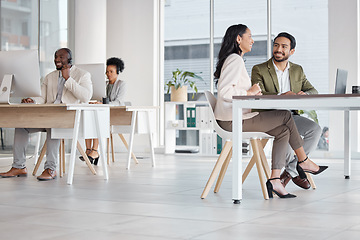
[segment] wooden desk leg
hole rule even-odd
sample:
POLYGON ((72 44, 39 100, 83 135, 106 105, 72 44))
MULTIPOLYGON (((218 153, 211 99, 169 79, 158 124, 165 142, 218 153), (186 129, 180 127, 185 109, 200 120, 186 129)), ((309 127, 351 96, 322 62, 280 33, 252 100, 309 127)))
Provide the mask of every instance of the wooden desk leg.
POLYGON ((86 154, 82 148, 80 143, 79 142, 78 140, 77 143, 77 148, 82 156, 83 156, 84 159, 91 172, 95 175, 96 175, 96 171, 92 165, 86 154))
MULTIPOLYGON (((127 142, 123 135, 124 134, 118 134, 123 143, 128 151, 129 151, 129 147, 127 142)), ((134 153, 132 151, 131 153, 132 157, 136 164, 137 164, 139 163, 134 153)))
POLYGON ((99 147, 100 153, 104 156, 101 158, 102 168, 103 166, 104 178, 106 180, 108 180, 108 172, 106 160, 106 154, 104 142, 104 138, 102 137, 102 133, 100 127, 100 123, 99 118, 100 120, 99 114, 100 116, 100 111, 98 110, 98 111, 94 110, 95 118, 96 129, 99 141, 99 147))
POLYGON ((148 132, 149 139, 150 145, 151 154, 152 166, 155 167, 155 158, 153 145, 152 136, 151 128, 150 124, 150 120, 149 111, 146 111, 147 122, 148 132))
POLYGON ((76 110, 74 125, 73 134, 72 144, 71 151, 69 167, 69 172, 68 177, 67 184, 71 185, 73 181, 73 177, 75 164, 75 158, 77 146, 79 130, 81 115, 81 110, 76 110))
POLYGON ((131 130, 129 142, 129 147, 127 163, 127 169, 130 169, 130 162, 131 156, 133 145, 133 141, 135 129, 137 113, 137 111, 133 111, 132 114, 131 126, 131 130))

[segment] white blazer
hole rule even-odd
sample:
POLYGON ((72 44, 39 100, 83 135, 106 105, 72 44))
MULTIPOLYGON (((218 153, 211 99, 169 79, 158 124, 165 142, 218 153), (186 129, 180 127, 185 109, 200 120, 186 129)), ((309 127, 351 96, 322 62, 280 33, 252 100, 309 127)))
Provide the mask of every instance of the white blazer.
MULTIPOLYGON (((70 69, 70 76, 65 82, 63 90, 61 99, 62 103, 70 104, 77 103, 88 103, 92 96, 92 84, 91 77, 90 73, 73 65, 70 69)), ((46 75, 41 87, 41 97, 35 98, 36 103, 54 103, 56 99, 58 82, 59 74, 59 70, 56 70, 46 75)))
MULTIPOLYGON (((217 87, 218 89, 217 101, 214 112, 215 116, 217 120, 228 121, 232 121, 232 96, 247 95, 247 90, 251 88, 251 81, 245 67, 245 64, 242 57, 235 53, 228 56, 225 61, 222 67, 220 76, 217 87)), ((259 112, 251 112, 251 109, 243 109, 243 119, 248 119, 256 116, 259 112)))

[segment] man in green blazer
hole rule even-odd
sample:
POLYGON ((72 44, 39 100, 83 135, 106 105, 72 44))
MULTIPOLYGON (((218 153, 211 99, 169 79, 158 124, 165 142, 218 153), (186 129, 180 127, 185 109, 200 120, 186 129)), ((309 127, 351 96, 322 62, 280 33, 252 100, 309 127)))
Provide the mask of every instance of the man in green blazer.
MULTIPOLYGON (((252 84, 258 83, 264 95, 296 95, 317 94, 317 91, 307 79, 301 66, 288 61, 290 57, 295 51, 296 41, 294 37, 288 33, 282 32, 274 39, 273 50, 273 57, 268 61, 253 67, 251 77, 252 84)), ((297 112, 293 110, 293 116, 300 135, 303 136, 304 142, 304 149, 307 155, 317 146, 321 133, 321 129, 319 125, 308 119, 297 114, 297 112)), ((284 171, 281 175, 281 180, 284 186, 284 188, 291 178, 295 184, 302 188, 306 189, 310 188, 310 184, 307 178, 301 178, 297 170, 296 171, 297 160, 289 146, 287 158, 287 164, 284 171)))

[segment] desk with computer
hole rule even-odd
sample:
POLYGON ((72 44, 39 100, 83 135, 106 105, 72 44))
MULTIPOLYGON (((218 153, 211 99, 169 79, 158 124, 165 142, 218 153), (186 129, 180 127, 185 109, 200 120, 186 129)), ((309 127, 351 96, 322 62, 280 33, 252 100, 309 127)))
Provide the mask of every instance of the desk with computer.
MULTIPOLYGON (((72 184, 73 178, 77 140, 80 138, 99 138, 100 142, 100 151, 102 155, 106 156, 105 145, 105 139, 109 138, 110 128, 110 109, 108 104, 27 104, 11 103, 14 97, 38 97, 41 95, 40 84, 40 79, 38 55, 36 50, 19 50, 21 51, 0 52, 0 113, 0 127, 15 128, 52 128, 52 138, 68 138, 73 139, 71 148, 70 163, 68 179, 68 184, 72 184)), ((105 94, 105 84, 104 65, 96 64, 89 70, 95 76, 94 81, 95 98, 100 100, 105 94)), ((120 122, 129 123, 132 127, 131 115, 127 114, 120 114, 120 122)), ((107 165, 104 157, 102 158, 101 164, 103 168, 104 178, 108 179, 107 165)), ((124 112, 125 107, 119 111, 124 112)))
POLYGON ((346 89, 347 71, 343 70, 338 70, 337 72, 335 90, 335 94, 300 95, 283 95, 275 96, 271 95, 255 96, 234 96, 233 100, 233 179, 232 198, 235 203, 239 203, 242 198, 242 167, 241 163, 242 159, 242 151, 241 147, 242 137, 242 123, 242 110, 243 108, 258 109, 277 109, 294 110, 298 109, 311 110, 337 110, 344 111, 344 175, 346 179, 350 178, 351 172, 351 160, 350 127, 350 111, 360 111, 360 94, 345 94, 346 89))

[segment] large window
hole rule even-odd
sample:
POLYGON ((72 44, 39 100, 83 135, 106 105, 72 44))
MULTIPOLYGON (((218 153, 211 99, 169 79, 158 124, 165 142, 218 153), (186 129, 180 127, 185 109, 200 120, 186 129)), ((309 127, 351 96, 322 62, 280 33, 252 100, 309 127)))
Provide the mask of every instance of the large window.
MULTIPOLYGON (((165 81, 171 77, 171 72, 177 68, 184 69, 196 72, 201 72, 206 82, 197 84, 200 92, 211 89, 210 77, 213 73, 209 71, 211 63, 215 65, 222 38, 226 30, 230 25, 242 23, 248 26, 251 30, 255 43, 251 52, 245 54, 246 68, 250 76, 253 65, 268 61, 268 36, 273 40, 278 33, 284 31, 288 32, 295 36, 297 43, 295 54, 289 60, 300 65, 304 68, 306 76, 320 93, 329 93, 328 60, 328 0, 322 0, 315 1, 309 0, 298 1, 278 0, 267 1, 263 0, 241 0, 237 1, 229 0, 201 0, 197 1, 185 0, 165 0, 165 6, 164 32, 165 46, 165 62, 164 73, 165 81), (213 23, 214 29, 214 58, 211 62, 209 51, 210 35, 210 27, 213 23), (213 1, 214 7, 214 13, 212 19, 210 6, 213 1), (267 10, 270 6, 270 19, 268 19, 267 10), (268 23, 271 23, 271 33, 268 32, 268 23), (266 5, 269 1, 271 6, 266 5)), ((317 115, 321 127, 328 126, 328 113, 320 110, 317 115)))
POLYGON ((68 39, 67 34, 68 24, 67 17, 68 13, 67 9, 68 1, 66 0, 41 0, 40 3, 40 41, 39 48, 40 52, 41 72, 45 75, 54 69, 54 53, 59 47, 68 47, 68 39))
POLYGON ((67 18, 68 12, 67 10, 68 0, 42 0, 38 1, 32 0, 1 0, 1 51, 28 49, 39 49, 40 67, 41 76, 44 76, 54 69, 53 58, 55 50, 61 47, 65 47, 68 45, 67 32, 68 25, 67 18))
POLYGON ((38 43, 38 1, 26 0, 1 0, 1 50, 4 51, 12 50, 29 49, 38 49, 38 43))
MULTIPOLYGON (((214 10, 214 58, 215 56, 214 63, 216 66, 217 56, 220 48, 221 42, 227 28, 232 25, 237 24, 244 24, 248 26, 252 33, 253 38, 255 42, 253 46, 252 51, 243 56, 246 62, 246 68, 250 76, 252 67, 256 64, 267 60, 267 47, 266 43, 267 37, 267 8, 266 1, 262 0, 244 0, 240 1, 224 0, 222 1, 215 1, 214 10)), ((216 88, 214 88, 215 92, 216 88)))
POLYGON ((210 9, 209 0, 199 0, 195 1, 191 0, 167 0, 165 6, 165 21, 164 25, 165 29, 164 35, 165 43, 165 58, 164 75, 165 81, 171 78, 172 72, 177 69, 199 73, 203 77, 204 81, 197 81, 197 86, 201 92, 201 90, 210 88, 210 62, 209 58, 210 29, 210 21, 209 23, 210 9))
MULTIPOLYGON (((307 77, 307 78, 320 93, 329 93, 328 59, 328 0, 319 0, 315 1, 309 0, 298 1, 276 0, 272 0, 272 36, 276 36, 280 32, 285 31, 291 33, 296 39, 297 43, 295 53, 291 56, 289 60, 302 66, 307 77)), ((327 111, 317 111, 320 126, 324 127, 328 126, 329 116, 327 111)))
MULTIPOLYGON (((28 49, 39 49, 40 71, 42 77, 55 69, 54 62, 54 53, 57 48, 68 46, 68 37, 67 33, 68 27, 68 0, 0 0, 1 31, 0 50, 4 51, 28 49)), ((11 149, 13 142, 13 129, 3 129, 2 148, 11 149)))

